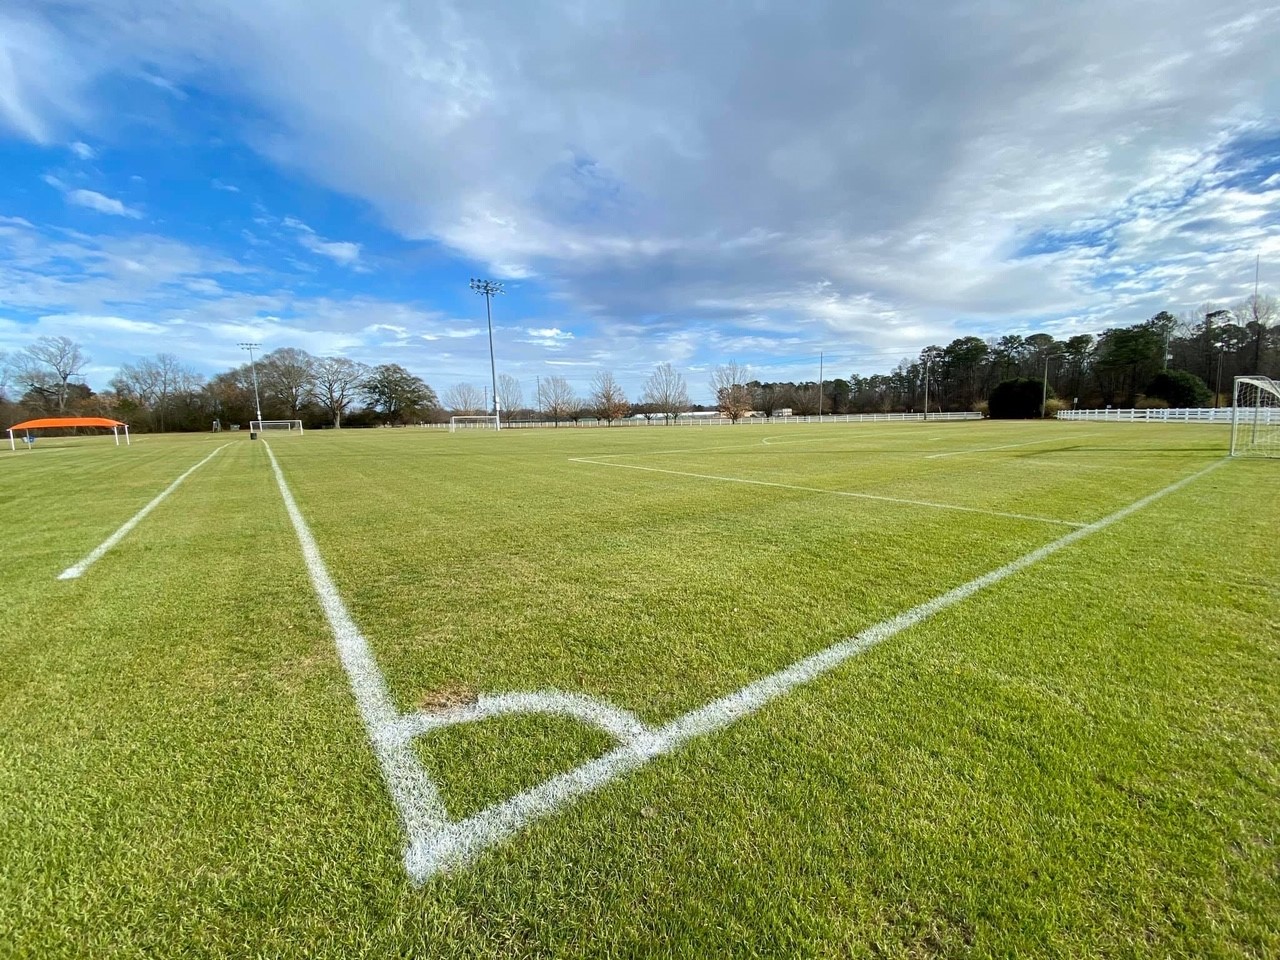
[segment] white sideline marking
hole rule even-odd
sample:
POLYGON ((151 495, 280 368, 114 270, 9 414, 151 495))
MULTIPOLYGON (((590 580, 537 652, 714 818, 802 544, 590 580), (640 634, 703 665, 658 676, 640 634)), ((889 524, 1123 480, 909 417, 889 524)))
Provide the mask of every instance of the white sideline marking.
POLYGON ((859 499, 917 506, 1059 525, 1074 527, 1084 527, 1084 523, 1052 518, 927 501, 803 486, 776 482, 704 474, 628 464, 621 464, 586 458, 568 458, 573 462, 658 473, 717 481, 770 487, 859 499))
POLYGON ((798 439, 779 439, 779 436, 761 438, 760 442, 765 445, 778 445, 813 442, 829 439, 829 437, 817 437, 798 439))
POLYGON ((874 646, 1088 536, 1098 532, 1221 466, 1226 460, 1219 461, 1093 523, 1081 527, 997 569, 675 719, 658 729, 648 728, 628 712, 591 697, 554 691, 483 696, 474 703, 438 713, 397 711, 375 658, 341 599, 269 445, 264 443, 287 511, 297 535, 312 584, 333 633, 340 658, 391 795, 407 834, 403 866, 414 881, 419 883, 450 867, 462 865, 537 819, 694 739, 720 730, 874 646), (546 713, 576 717, 612 733, 620 745, 602 756, 466 818, 451 821, 413 748, 414 737, 434 729, 512 713, 546 713))
MULTIPOLYGON (((1046 439, 981 448, 977 448, 926 455, 925 459, 932 459, 958 456, 975 453, 987 452, 1039 444, 1062 441, 1065 437, 1056 437, 1046 439)), ((1087 433, 1071 436, 1071 440, 1097 435, 1096 433, 1087 433)))
POLYGON ((185 479, 210 460, 228 444, 223 444, 182 474, 97 547, 81 560, 61 573, 57 579, 66 580, 78 578, 129 533, 142 520, 174 491, 185 479))
POLYGON ((396 726, 403 718, 394 706, 379 667, 365 639, 355 624, 327 570, 315 541, 290 492, 278 463, 268 443, 264 442, 285 506, 298 538, 313 587, 334 636, 340 660, 347 675, 365 727, 382 768, 384 778, 409 838, 429 835, 448 823, 447 815, 434 784, 423 770, 408 741, 396 734, 396 726))

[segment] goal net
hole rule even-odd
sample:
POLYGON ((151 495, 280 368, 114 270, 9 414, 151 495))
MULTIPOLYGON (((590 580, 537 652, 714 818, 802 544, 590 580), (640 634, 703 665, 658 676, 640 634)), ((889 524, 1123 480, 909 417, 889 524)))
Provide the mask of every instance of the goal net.
POLYGON ((299 436, 303 434, 302 420, 266 420, 250 422, 250 430, 259 433, 268 434, 274 438, 282 435, 299 436))
POLYGON ((1235 377, 1232 416, 1231 456, 1280 458, 1280 384, 1270 378, 1258 376, 1235 377))
POLYGON ((493 415, 459 415, 450 417, 450 432, 466 429, 500 429, 500 418, 493 415))

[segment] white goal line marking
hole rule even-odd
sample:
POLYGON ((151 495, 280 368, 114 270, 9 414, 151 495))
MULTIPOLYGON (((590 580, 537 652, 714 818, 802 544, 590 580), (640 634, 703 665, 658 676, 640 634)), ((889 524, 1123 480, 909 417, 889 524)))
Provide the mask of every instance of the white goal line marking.
POLYGON ((333 634, 337 650, 393 802, 406 832, 403 864, 411 879, 420 883, 449 868, 464 865, 489 848, 578 797, 591 793, 617 778, 679 748, 689 740, 717 732, 880 643, 1081 540, 1104 529, 1189 484, 1228 461, 1220 460, 1099 520, 1079 528, 1011 562, 677 718, 658 728, 645 727, 634 715, 590 696, 550 691, 479 696, 476 702, 448 710, 401 713, 394 705, 374 655, 343 602, 269 445, 265 445, 287 512, 297 535, 312 584, 333 634), (463 819, 451 820, 413 745, 415 737, 441 727, 483 720, 494 716, 524 713, 562 715, 595 725, 614 737, 619 745, 602 756, 463 819))
POLYGON ((983 508, 888 496, 826 489, 768 481, 703 474, 630 464, 623 464, 584 458, 568 458, 573 462, 716 481, 769 487, 875 501, 970 513, 1012 519, 1074 527, 1084 527, 1084 523, 1040 516, 991 510, 983 508))
POLYGON ((925 459, 943 458, 976 453, 988 452, 1053 442, 1059 442, 1068 439, 1073 440, 1098 435, 1095 433, 1076 434, 1069 438, 1057 437, 1011 444, 946 452, 926 455, 925 459))
POLYGON ((124 538, 143 519, 185 481, 188 477, 211 459, 229 444, 224 443, 203 459, 188 469, 112 534, 101 544, 76 564, 63 571, 56 579, 65 580, 79 578, 97 561, 124 538))

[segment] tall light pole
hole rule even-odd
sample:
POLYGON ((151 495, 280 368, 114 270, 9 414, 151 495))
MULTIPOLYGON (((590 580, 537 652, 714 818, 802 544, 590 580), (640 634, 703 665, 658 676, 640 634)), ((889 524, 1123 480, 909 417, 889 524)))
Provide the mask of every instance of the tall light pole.
POLYGON ((494 353, 491 311, 491 297, 504 293, 501 282, 471 278, 469 287, 476 293, 484 296, 486 301, 486 314, 487 318, 493 394, 493 407, 495 418, 495 428, 500 430, 500 413, 496 380, 496 366, 494 358, 494 353))
POLYGON ((820 368, 818 386, 818 414, 819 420, 821 420, 823 409, 823 392, 824 362, 824 352, 820 351, 820 368))
POLYGON ((930 365, 931 355, 926 354, 925 361, 924 405, 924 415, 923 419, 927 422, 929 409, 929 393, 930 365))
POLYGON ((252 380, 254 389, 255 407, 259 428, 261 428, 262 416, 260 405, 257 376, 256 378, 256 365, 254 357, 254 350, 260 348, 260 343, 242 342, 237 345, 249 352, 251 363, 252 380))

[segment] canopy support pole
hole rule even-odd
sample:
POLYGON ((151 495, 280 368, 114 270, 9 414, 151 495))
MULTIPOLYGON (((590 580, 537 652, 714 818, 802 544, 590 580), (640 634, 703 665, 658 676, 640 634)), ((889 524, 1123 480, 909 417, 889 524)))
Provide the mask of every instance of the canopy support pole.
POLYGON ((115 445, 118 447, 120 444, 118 429, 117 427, 113 427, 113 435, 115 439, 115 445))
MULTIPOLYGON (((125 434, 126 446, 131 446, 129 434, 129 429, 127 423, 125 426, 125 434)), ((118 444, 118 438, 117 441, 118 444)))
POLYGON ((16 447, 14 439, 13 430, 9 428, 8 433, 12 450, 16 452, 16 447))

